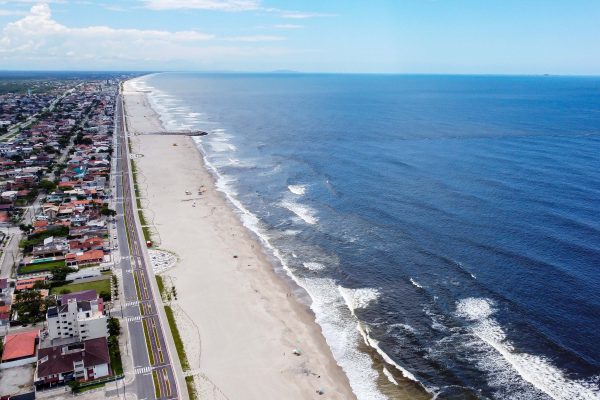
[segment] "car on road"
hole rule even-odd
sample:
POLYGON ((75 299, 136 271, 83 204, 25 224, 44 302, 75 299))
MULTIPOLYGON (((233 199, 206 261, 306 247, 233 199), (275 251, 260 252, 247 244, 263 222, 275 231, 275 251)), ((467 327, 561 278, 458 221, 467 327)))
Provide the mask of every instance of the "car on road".
POLYGON ((114 234, 113 239, 116 240, 117 238, 116 234, 115 236, 114 234))

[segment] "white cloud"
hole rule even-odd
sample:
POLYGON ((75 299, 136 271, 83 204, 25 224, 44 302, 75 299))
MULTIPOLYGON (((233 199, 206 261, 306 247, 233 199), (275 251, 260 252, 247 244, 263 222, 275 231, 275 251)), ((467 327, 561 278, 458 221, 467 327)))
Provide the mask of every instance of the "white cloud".
MULTIPOLYGON (((263 7, 260 0, 141 0, 146 8, 157 10, 179 10, 188 9, 223 11, 259 11, 277 14, 283 18, 294 19, 304 19, 318 17, 333 17, 338 15, 336 14, 284 10, 277 8, 273 8, 263 7)), ((288 29, 292 29, 288 25, 288 29)), ((294 28, 300 27, 296 25, 294 28)))
POLYGON ((294 19, 303 19, 319 17, 334 17, 338 16, 337 14, 323 13, 304 12, 290 11, 283 11, 281 15, 283 18, 294 19))
POLYGON ((277 24, 272 26, 274 27, 272 28, 279 29, 300 29, 304 27, 303 25, 293 24, 277 24))
POLYGON ((24 15, 25 13, 21 11, 14 10, 0 9, 0 17, 3 16, 11 16, 20 15, 24 15))
POLYGON ((257 10, 261 7, 259 1, 251 0, 143 0, 146 8, 157 10, 190 9, 216 10, 221 11, 244 11, 257 10))
POLYGON ((239 36, 222 39, 228 41, 251 42, 263 42, 282 41, 287 39, 285 37, 268 35, 254 35, 250 36, 239 36))
POLYGON ((230 37, 219 38, 214 35, 192 30, 173 31, 140 29, 119 29, 106 26, 70 27, 62 24, 53 19, 51 10, 47 3, 33 5, 27 15, 6 25, 0 33, 0 57, 5 67, 20 66, 43 68, 89 68, 100 69, 108 67, 115 68, 130 67, 139 68, 172 65, 178 67, 220 62, 225 63, 229 60, 248 58, 248 60, 289 52, 286 48, 256 47, 259 42, 271 42, 284 40, 284 37, 263 35, 230 37))

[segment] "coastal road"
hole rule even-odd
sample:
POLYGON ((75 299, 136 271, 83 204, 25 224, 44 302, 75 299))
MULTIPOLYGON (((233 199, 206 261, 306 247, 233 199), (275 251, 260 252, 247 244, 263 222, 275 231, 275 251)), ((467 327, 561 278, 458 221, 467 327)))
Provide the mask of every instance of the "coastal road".
POLYGON ((128 391, 134 391, 138 399, 188 399, 187 393, 177 354, 172 354, 173 342, 168 325, 151 267, 138 219, 133 187, 133 179, 130 169, 129 154, 127 144, 127 132, 121 95, 118 95, 115 119, 116 143, 115 151, 116 201, 116 225, 121 258, 120 264, 124 289, 122 315, 128 326, 135 372, 135 381, 128 391))

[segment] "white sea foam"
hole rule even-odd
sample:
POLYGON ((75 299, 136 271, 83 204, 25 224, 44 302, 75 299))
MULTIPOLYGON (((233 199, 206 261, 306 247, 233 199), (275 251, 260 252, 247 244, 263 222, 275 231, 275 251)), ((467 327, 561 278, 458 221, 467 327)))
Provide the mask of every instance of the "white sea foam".
MULTIPOLYGON (((600 388, 592 382, 571 380, 549 360, 541 356, 533 355, 517 351, 507 338, 503 329, 492 316, 495 310, 491 300, 482 298, 467 298, 458 301, 456 310, 458 315, 470 321, 473 333, 493 350, 488 353, 488 365, 497 370, 503 364, 500 358, 504 361, 505 367, 511 368, 521 379, 527 382, 540 391, 554 399, 567 400, 600 400, 600 388)), ((507 376, 500 379, 495 377, 496 382, 501 386, 515 380, 507 376)))
POLYGON ((397 323, 393 324, 390 324, 388 327, 388 331, 394 328, 402 328, 402 329, 412 333, 416 333, 416 329, 411 326, 407 324, 397 323))
POLYGON ((312 225, 316 224, 318 222, 318 218, 315 216, 316 212, 311 208, 305 205, 286 200, 285 200, 280 203, 280 206, 284 207, 292 212, 305 222, 312 225))
POLYGON ((422 286, 418 283, 412 278, 409 279, 412 285, 418 288, 423 288, 423 286, 422 286))
POLYGON ((393 376, 385 366, 383 369, 384 376, 385 375, 388 379, 389 381, 397 386, 398 386, 398 383, 393 376))
POLYGON ((355 328, 358 323, 355 317, 345 305, 345 301, 340 294, 339 288, 332 279, 324 278, 316 278, 314 279, 299 279, 300 283, 305 289, 313 300, 311 307, 316 316, 316 320, 319 324, 336 360, 341 366, 348 377, 353 391, 359 400, 382 400, 387 398, 378 388, 376 382, 379 376, 373 368, 372 360, 368 355, 359 351, 357 347, 361 337, 360 331, 355 328))
POLYGON ((401 372, 404 377, 411 380, 415 382, 419 382, 417 378, 410 372, 391 359, 392 358, 380 348, 378 340, 373 339, 368 334, 365 338, 366 343, 377 351, 380 356, 389 364, 394 366, 397 370, 401 372))
POLYGON ((217 152, 232 152, 238 149, 235 146, 230 143, 225 142, 220 140, 210 140, 212 141, 208 141, 208 143, 211 147, 212 151, 217 152))
POLYGON ((288 185, 288 188, 291 193, 292 191, 292 193, 300 196, 305 194, 306 188, 306 186, 304 185, 288 185))
POLYGON ((379 298, 379 291, 374 288, 370 288, 348 289, 338 285, 338 289, 344 300, 349 310, 354 314, 356 309, 365 308, 371 303, 375 301, 379 298))
POLYGON ((307 269, 313 271, 320 271, 324 269, 325 269, 325 265, 315 262, 306 262, 302 265, 307 269))

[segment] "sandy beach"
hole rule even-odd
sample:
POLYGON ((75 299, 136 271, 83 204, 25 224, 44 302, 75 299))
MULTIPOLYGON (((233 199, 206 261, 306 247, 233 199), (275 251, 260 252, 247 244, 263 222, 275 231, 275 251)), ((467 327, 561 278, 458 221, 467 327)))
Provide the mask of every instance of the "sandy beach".
POLYGON ((336 362, 310 310, 294 297, 291 285, 275 273, 260 244, 242 224, 222 194, 216 190, 211 176, 204 167, 201 155, 191 137, 168 135, 143 135, 143 133, 163 130, 158 117, 150 107, 144 93, 138 92, 128 81, 124 90, 129 131, 133 133, 132 152, 141 155, 135 160, 145 217, 152 229, 158 248, 176 253, 178 261, 175 267, 163 273, 167 286, 175 286, 178 299, 172 302, 201 399, 350 399, 355 398, 346 376, 336 362), (294 355, 293 349, 300 349, 301 355, 294 355), (322 387, 324 395, 316 393, 322 387))

